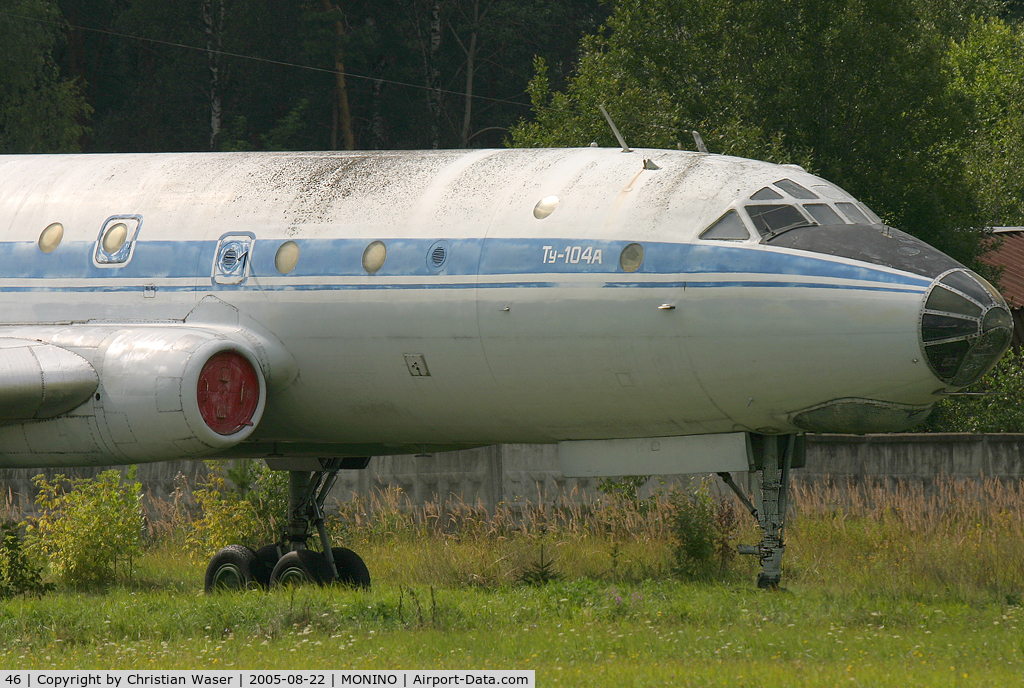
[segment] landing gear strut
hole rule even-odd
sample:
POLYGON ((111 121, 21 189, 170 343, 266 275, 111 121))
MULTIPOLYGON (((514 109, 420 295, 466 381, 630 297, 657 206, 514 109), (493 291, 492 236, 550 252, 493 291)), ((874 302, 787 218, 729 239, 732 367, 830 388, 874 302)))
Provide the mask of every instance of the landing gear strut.
POLYGON ((324 519, 324 505, 341 469, 365 469, 369 457, 308 460, 284 460, 271 466, 289 471, 288 521, 280 543, 265 546, 257 551, 238 545, 231 545, 219 551, 211 560, 206 573, 205 588, 208 593, 221 588, 267 587, 303 583, 327 584, 336 582, 363 588, 371 586, 369 573, 361 558, 349 549, 331 546, 324 519), (321 552, 306 549, 311 524, 315 527, 321 547, 321 552))
POLYGON ((739 554, 758 555, 762 569, 758 576, 757 587, 764 589, 777 589, 781 580, 781 561, 785 549, 784 538, 785 522, 788 503, 788 487, 791 468, 803 466, 805 461, 805 439, 803 435, 768 436, 748 434, 748 454, 752 471, 757 471, 759 487, 756 493, 756 507, 734 482, 730 473, 718 473, 724 482, 729 486, 758 522, 762 538, 760 544, 755 546, 739 545, 739 554))

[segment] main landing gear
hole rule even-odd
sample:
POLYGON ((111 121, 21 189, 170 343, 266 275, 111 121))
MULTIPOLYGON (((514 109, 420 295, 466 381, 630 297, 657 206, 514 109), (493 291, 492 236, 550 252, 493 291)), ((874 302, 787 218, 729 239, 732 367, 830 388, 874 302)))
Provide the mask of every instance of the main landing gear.
POLYGON ((751 503, 745 494, 737 485, 729 473, 718 474, 739 498, 758 523, 762 538, 759 546, 739 545, 739 554, 758 555, 762 569, 757 580, 757 587, 764 589, 778 589, 781 578, 781 561, 785 549, 784 538, 785 521, 788 502, 788 488, 791 468, 802 467, 805 463, 806 448, 804 435, 790 435, 772 436, 748 434, 748 454, 752 471, 757 471, 759 486, 756 495, 757 506, 751 503))
POLYGON ((240 545, 229 545, 215 554, 208 566, 205 578, 205 589, 207 593, 220 589, 236 589, 254 587, 270 588, 282 585, 313 583, 320 585, 338 583, 361 588, 370 588, 370 573, 361 558, 349 549, 331 546, 324 521, 324 503, 341 469, 365 469, 369 457, 349 458, 289 461, 287 469, 289 473, 288 522, 281 541, 256 550, 240 545), (306 549, 310 525, 314 526, 321 546, 321 552, 306 549))

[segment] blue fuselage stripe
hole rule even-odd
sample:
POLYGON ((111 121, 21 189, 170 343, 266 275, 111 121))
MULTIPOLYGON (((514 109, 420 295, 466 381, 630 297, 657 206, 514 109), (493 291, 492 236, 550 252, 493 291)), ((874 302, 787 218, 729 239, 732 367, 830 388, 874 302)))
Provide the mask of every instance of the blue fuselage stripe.
POLYGON ((929 286, 931 279, 865 264, 749 246, 644 242, 644 259, 638 271, 626 274, 619 264, 619 255, 629 241, 590 241, 555 239, 447 239, 447 253, 441 266, 433 265, 431 250, 437 239, 386 239, 387 259, 379 271, 369 277, 361 265, 366 240, 342 239, 293 239, 299 246, 299 263, 285 277, 275 268, 275 254, 283 240, 255 240, 251 249, 248 279, 239 284, 214 284, 213 274, 218 242, 150 241, 140 238, 127 265, 103 268, 93 263, 94 243, 68 241, 51 254, 43 254, 34 242, 0 242, 0 291, 61 291, 74 292, 135 291, 154 284, 162 291, 316 290, 389 289, 548 288, 562 285, 560 276, 591 276, 581 286, 664 288, 778 287, 842 289, 919 293, 929 286), (68 281, 98 280, 95 286, 68 281), (450 281, 457 277, 476 277, 471 281, 450 281), (662 276, 675 276, 672 282, 658 280, 662 276), (360 283, 349 283, 343 279, 361 278, 360 283), (402 281, 420 277, 415 283, 402 281))

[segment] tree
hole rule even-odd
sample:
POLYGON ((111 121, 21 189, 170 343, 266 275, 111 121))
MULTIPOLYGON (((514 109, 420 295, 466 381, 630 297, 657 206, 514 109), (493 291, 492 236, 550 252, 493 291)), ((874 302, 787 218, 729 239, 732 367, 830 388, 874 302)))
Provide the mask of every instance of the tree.
POLYGON ((79 150, 79 142, 86 130, 83 122, 91 113, 78 82, 61 76, 54 58, 54 52, 61 37, 57 29, 60 15, 55 5, 47 0, 0 0, 0 38, 4 59, 0 61, 0 152, 13 153, 73 152, 79 150))
POLYGON ((1024 406, 1019 402, 1024 396, 1024 355, 1012 348, 1000 360, 992 370, 976 383, 970 386, 969 391, 940 400, 920 430, 930 432, 1013 433, 1024 433, 1024 406))
POLYGON ((1019 173, 1024 166, 1024 70, 1024 28, 1019 24, 1010 25, 997 18, 975 19, 968 36, 952 45, 946 57, 951 80, 950 88, 954 96, 972 103, 977 114, 975 125, 961 143, 958 152, 965 162, 971 185, 978 197, 984 216, 993 225, 1024 225, 1024 177, 1019 173))
POLYGON ((340 9, 337 5, 332 4, 331 0, 321 0, 324 13, 335 15, 334 22, 337 39, 334 63, 335 91, 332 114, 331 148, 337 150, 340 132, 345 150, 352 150, 355 146, 351 122, 351 114, 348 99, 345 68, 344 48, 345 30, 344 18, 340 9))
POLYGON ((849 0, 833 3, 799 0, 619 0, 603 31, 586 39, 576 73, 563 93, 550 93, 542 62, 530 87, 536 121, 521 123, 513 132, 513 145, 587 145, 592 139, 613 146, 612 137, 599 114, 598 104, 605 103, 630 145, 668 147, 690 142, 689 129, 700 130, 712 151, 800 164, 849 189, 891 222, 970 264, 978 251, 983 217, 969 190, 958 146, 973 120, 971 105, 951 92, 942 57, 950 39, 968 33, 971 13, 995 13, 994 3, 928 2, 921 0, 849 0))
POLYGON ((67 19, 68 40, 54 51, 59 65, 82 90, 95 115, 92 132, 81 144, 88 151, 251 150, 275 147, 316 150, 335 148, 385 149, 502 145, 511 126, 529 109, 525 89, 534 55, 543 55, 551 66, 552 80, 559 87, 577 51, 580 34, 594 30, 607 14, 605 0, 381 0, 371 3, 352 0, 182 0, 0 0, 4 3, 58 3, 67 19))
POLYGON ((345 14, 349 21, 347 50, 349 70, 370 78, 349 81, 353 117, 358 147, 427 148, 501 146, 512 125, 526 112, 525 88, 534 55, 545 55, 558 70, 573 60, 581 33, 595 29, 606 13, 599 0, 393 0, 374 3, 350 2, 345 14))
POLYGON ((154 0, 134 0, 129 4, 98 0, 84 0, 97 7, 95 17, 82 17, 72 47, 81 43, 80 53, 88 58, 75 61, 94 85, 89 94, 96 111, 94 135, 87 149, 94 151, 243 150, 267 147, 268 141, 285 148, 325 149, 329 147, 333 80, 334 50, 337 40, 333 22, 326 17, 319 0, 297 3, 290 0, 183 0, 175 4, 154 0), (326 58, 320 63, 312 58, 322 43, 326 58), (320 72, 291 66, 303 64, 319 67, 320 72))

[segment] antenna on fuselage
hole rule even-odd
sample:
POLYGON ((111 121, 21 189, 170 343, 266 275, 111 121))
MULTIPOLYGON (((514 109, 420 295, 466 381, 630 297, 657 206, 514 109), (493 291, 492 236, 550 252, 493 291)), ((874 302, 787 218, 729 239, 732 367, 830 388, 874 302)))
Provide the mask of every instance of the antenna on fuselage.
POLYGON ((622 148, 622 152, 632 152, 632 149, 629 148, 626 143, 603 104, 599 104, 599 108, 610 126, 617 140, 622 148))
POLYGON ((692 135, 694 139, 698 152, 705 154, 709 154, 709 151, 705 144, 703 139, 699 132, 695 130, 692 130, 692 135))

